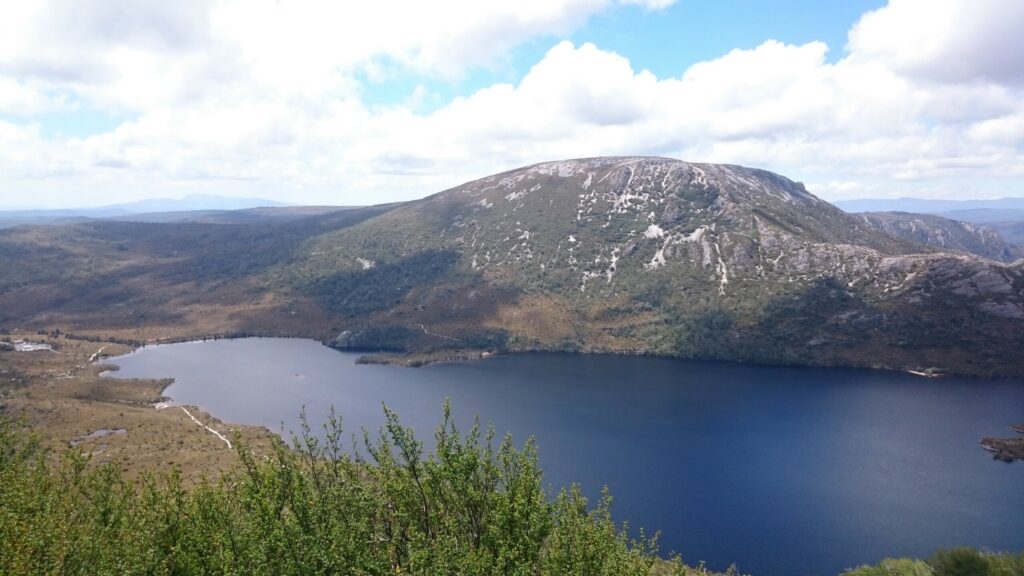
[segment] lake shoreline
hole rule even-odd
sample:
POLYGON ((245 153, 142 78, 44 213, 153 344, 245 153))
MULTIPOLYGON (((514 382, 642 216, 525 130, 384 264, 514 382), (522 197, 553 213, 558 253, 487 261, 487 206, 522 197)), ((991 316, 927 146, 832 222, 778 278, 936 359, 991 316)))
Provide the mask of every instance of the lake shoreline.
MULTIPOLYGON (((122 471, 132 480, 173 466, 180 470, 185 485, 199 484, 203 477, 214 478, 227 469, 236 456, 225 442, 200 426, 177 405, 170 409, 158 409, 168 400, 167 389, 176 381, 172 378, 125 378, 118 374, 121 367, 110 360, 138 354, 143 348, 97 338, 79 339, 67 334, 56 335, 11 331, 0 333, 0 338, 23 338, 50 344, 53 350, 19 351, 0 349, 0 411, 24 420, 39 435, 47 448, 57 450, 73 447, 90 456, 92 464, 119 462, 122 471)), ((277 435, 267 428, 226 422, 205 411, 190 410, 193 416, 231 440, 237 432, 249 446, 261 453, 268 451, 277 435)))
MULTIPOLYGON (((980 376, 943 373, 932 367, 921 370, 877 367, 787 364, 776 364, 710 359, 695 359, 631 350, 563 350, 529 349, 498 352, 489 350, 457 349, 424 353, 408 352, 373 352, 357 356, 353 363, 364 366, 394 366, 406 368, 417 368, 446 363, 475 362, 497 357, 536 355, 646 357, 653 358, 702 362, 717 364, 771 368, 863 370, 891 373, 902 373, 928 379, 951 377, 981 380, 980 376)), ((306 340, 312 341, 332 350, 345 353, 359 352, 332 346, 330 342, 297 336, 260 336, 220 334, 193 338, 150 340, 145 344, 132 349, 127 355, 135 354, 148 347, 178 344, 192 344, 226 340, 265 339, 306 340)), ((1007 438, 985 437, 978 441, 979 447, 991 453, 994 459, 1010 462, 1024 459, 1024 438, 1007 438)), ((164 395, 153 405, 158 408, 176 406, 174 399, 164 395)), ((119 366, 112 364, 103 364, 104 371, 98 375, 106 378, 108 373, 120 370, 119 366)), ((166 380, 160 394, 176 382, 171 378, 166 380)), ((1010 426, 1016 432, 1024 434, 1024 424, 1010 426)), ((988 380, 998 380, 1002 378, 995 377, 988 380)), ((1008 376, 1005 380, 1017 380, 1008 376)))
POLYGON ((273 338, 313 340, 335 350, 362 354, 360 364, 391 365, 416 368, 438 363, 472 361, 498 356, 537 353, 552 353, 572 355, 602 355, 662 358, 752 366, 810 368, 862 369, 889 372, 898 372, 931 379, 950 377, 984 380, 1020 380, 1020 375, 999 373, 982 369, 965 372, 932 366, 891 365, 880 363, 842 362, 820 362, 809 358, 806 362, 776 361, 768 359, 749 360, 695 357, 645 350, 592 347, 529 347, 509 349, 482 348, 443 348, 427 351, 374 349, 335 345, 335 339, 324 338, 322 334, 303 334, 294 332, 254 331, 239 330, 201 334, 183 334, 175 336, 152 336, 140 339, 105 338, 101 336, 66 333, 68 337, 94 342, 108 342, 130 346, 135 350, 157 345, 188 343, 251 338, 273 338))
MULTIPOLYGON (((993 458, 1007 462, 1012 462, 1018 460, 1024 460, 1024 438, 1019 437, 1005 438, 986 437, 979 442, 980 446, 993 454, 993 458)), ((1024 434, 1024 424, 1017 424, 1009 427, 1015 432, 1019 434, 1024 434)))
POLYGON ((689 357, 645 351, 604 349, 564 349, 530 348, 500 351, 471 349, 445 349, 432 352, 372 351, 334 346, 328 341, 318 341, 324 345, 337 351, 362 354, 357 360, 357 364, 376 365, 390 365, 413 368, 418 368, 438 363, 482 360, 497 356, 511 356, 527 354, 561 354, 575 356, 609 356, 642 357, 718 363, 731 365, 792 368, 869 370, 891 373, 902 373, 929 379, 948 377, 993 380, 1019 380, 1014 376, 988 376, 970 373, 964 374, 943 371, 935 367, 919 368, 893 367, 878 365, 793 363, 689 357))
MULTIPOLYGON (((983 422, 1020 422, 1013 410, 1023 398, 1020 386, 947 377, 933 381, 889 371, 758 365, 588 352, 517 351, 480 358, 479 352, 441 357, 422 370, 400 370, 386 366, 357 365, 358 352, 336 352, 311 339, 255 339, 139 349, 114 377, 175 376, 179 386, 164 393, 182 404, 201 406, 221 420, 286 431, 300 429, 296 415, 304 407, 315 431, 334 405, 358 444, 360 430, 378 430, 382 403, 402 416, 402 423, 430 443, 441 401, 450 397, 459 423, 466 425, 476 416, 519 441, 534 435, 542 451, 542 465, 555 485, 578 481, 593 492, 607 483, 630 522, 670 534, 667 549, 686 548, 713 562, 738 560, 751 567, 767 558, 737 542, 726 545, 702 539, 703 528, 731 535, 728 519, 750 513, 763 514, 762 522, 785 521, 772 529, 781 542, 806 542, 786 549, 815 548, 819 532, 804 532, 799 526, 820 525, 819 506, 856 505, 848 515, 866 521, 892 513, 892 498, 898 498, 901 522, 893 534, 921 534, 899 550, 900 555, 937 547, 939 540, 928 527, 950 525, 949 507, 928 504, 939 491, 953 503, 977 500, 977 481, 989 487, 983 498, 986 512, 1018 526, 1019 514, 1002 510, 994 500, 1018 502, 1006 486, 1020 479, 1021 466, 1001 466, 979 450, 978 440, 999 430, 983 422), (987 399, 983 404, 962 402, 967 396, 987 399), (684 518, 701 517, 701 531, 684 518), (938 470, 959 469, 958 474, 938 474, 938 470)), ((821 571, 881 558, 881 543, 898 537, 870 530, 836 528, 854 542, 829 557, 821 571)), ((1021 542, 988 530, 981 520, 960 524, 965 544, 973 533, 990 546, 1019 547, 1021 542)), ((226 445, 175 408, 171 411, 215 450, 227 452, 226 445)), ((809 564, 801 573, 812 573, 819 565, 809 564)))

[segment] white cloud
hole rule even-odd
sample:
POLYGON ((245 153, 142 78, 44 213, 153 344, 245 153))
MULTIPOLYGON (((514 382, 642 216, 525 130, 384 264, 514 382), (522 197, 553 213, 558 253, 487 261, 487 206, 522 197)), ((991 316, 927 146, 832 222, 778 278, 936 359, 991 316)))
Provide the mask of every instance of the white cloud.
POLYGON ((673 5, 676 0, 622 0, 622 4, 631 5, 638 5, 650 10, 663 10, 673 5))
POLYGON ((0 112, 14 116, 29 116, 67 107, 63 98, 48 94, 35 83, 31 82, 20 81, 16 78, 0 76, 0 112))
MULTIPOLYGON (((999 18, 1024 22, 1014 7, 996 0, 972 2, 969 19, 956 2, 894 2, 863 17, 851 31, 847 53, 837 63, 826 60, 828 47, 818 41, 796 46, 773 41, 693 65, 677 78, 660 78, 593 44, 556 43, 516 84, 496 84, 459 98, 426 115, 416 111, 417 94, 407 102, 381 108, 363 100, 358 74, 394 74, 409 70, 445 78, 500 61, 505 50, 529 39, 566 33, 612 0, 531 1, 513 4, 469 2, 356 4, 224 0, 208 11, 205 4, 185 5, 189 26, 168 4, 138 5, 140 13, 114 25, 103 9, 82 21, 51 11, 13 14, 14 25, 0 23, 0 111, 53 109, 68 103, 52 94, 70 94, 93 105, 134 111, 133 119, 104 134, 84 138, 46 139, 35 126, 0 122, 0 205, 8 203, 9 191, 30 191, 34 199, 97 204, 141 191, 158 196, 198 191, 272 195, 297 202, 366 204, 421 196, 475 177, 537 161, 606 154, 647 154, 760 166, 809 182, 813 190, 833 199, 864 195, 1024 195, 1024 96, 1012 60, 1024 51, 996 57, 979 48, 1002 29, 999 18), (40 32, 51 26, 67 35, 36 51, 40 32), (950 68, 935 64, 957 52, 971 57, 950 68), (2 39, 11 30, 26 30, 17 42, 2 39)), ((640 2, 647 9, 661 9, 663 1, 640 2)))
MULTIPOLYGON (((143 111, 161 105, 190 102, 258 88, 278 95, 332 97, 349 87, 351 74, 387 70, 389 66, 457 77, 470 67, 492 64, 511 48, 533 38, 570 33, 592 15, 613 5, 617 0, 531 0, 480 2, 473 0, 334 2, 323 0, 225 0, 141 1, 128 4, 115 0, 98 0, 86 3, 43 0, 8 5, 0 22, 0 75, 51 82, 80 91, 97 102, 143 111)), ((630 0, 648 7, 665 7, 675 0, 630 0)))
POLYGON ((1024 20, 1024 2, 1016 0, 891 0, 887 6, 865 14, 850 32, 848 49, 859 58, 884 60, 895 70, 945 82, 984 80, 1018 84, 1024 82, 1024 34, 1020 33, 1024 20))

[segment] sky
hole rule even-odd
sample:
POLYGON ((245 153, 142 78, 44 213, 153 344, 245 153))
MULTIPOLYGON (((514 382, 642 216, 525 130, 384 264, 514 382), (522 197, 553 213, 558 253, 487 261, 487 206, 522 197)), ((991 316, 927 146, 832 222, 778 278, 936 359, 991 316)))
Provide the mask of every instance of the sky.
POLYGON ((192 194, 257 197, 295 204, 363 205, 419 198, 486 175, 542 161, 608 155, 656 155, 696 162, 732 163, 768 169, 805 183, 810 191, 828 200, 899 197, 965 199, 1024 196, 1024 33, 1024 3, 1019 0, 532 0, 332 1, 296 0, 0 1, 0 209, 85 207, 192 194))

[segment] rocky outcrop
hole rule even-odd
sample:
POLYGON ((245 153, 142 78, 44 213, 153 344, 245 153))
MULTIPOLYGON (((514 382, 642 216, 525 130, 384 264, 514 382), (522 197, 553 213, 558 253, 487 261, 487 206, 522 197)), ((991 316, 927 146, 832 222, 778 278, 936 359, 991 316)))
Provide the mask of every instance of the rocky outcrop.
POLYGON ((414 352, 431 358, 483 351, 551 350, 666 355, 777 363, 868 366, 992 375, 1024 375, 1024 260, 1011 264, 898 236, 817 198, 801 184, 770 172, 738 166, 690 163, 664 158, 625 157, 583 159, 539 164, 483 178, 411 203, 343 211, 257 227, 195 224, 93 223, 56 229, 0 230, 0 321, 39 328, 65 325, 92 331, 147 329, 151 335, 185 337, 197 331, 315 336, 343 349, 414 352))
POLYGON ((1004 262, 1012 262, 1024 256, 1024 247, 1009 243, 1004 239, 999 230, 991 226, 953 220, 934 215, 899 212, 869 212, 858 215, 868 224, 892 235, 947 251, 966 252, 1004 262))
POLYGON ((423 252, 457 254, 455 267, 415 288, 381 312, 354 318, 343 344, 350 348, 368 340, 361 334, 374 330, 374 344, 395 343, 398 349, 451 346, 439 338, 424 338, 419 325, 466 342, 476 330, 499 330, 508 349, 622 351, 799 364, 850 364, 988 374, 1024 373, 1024 290, 1022 267, 931 245, 888 231, 869 218, 848 214, 811 194, 803 185, 770 172, 737 166, 687 163, 665 158, 589 158, 540 164, 480 179, 407 205, 317 241, 297 270, 314 275, 331 268, 356 279, 376 273, 360 270, 359 259, 375 261, 385 271, 423 252), (502 293, 498 299, 473 299, 483 289, 502 293), (546 323, 539 315, 561 319, 546 323))

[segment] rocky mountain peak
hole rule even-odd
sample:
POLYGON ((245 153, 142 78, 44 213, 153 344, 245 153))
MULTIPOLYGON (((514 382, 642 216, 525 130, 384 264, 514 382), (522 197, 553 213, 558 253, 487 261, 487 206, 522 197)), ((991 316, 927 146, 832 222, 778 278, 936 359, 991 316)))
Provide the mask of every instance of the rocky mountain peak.
POLYGON ((797 182, 759 169, 628 156, 549 162, 486 177, 414 202, 328 214, 256 227, 186 223, 162 226, 111 222, 47 229, 15 229, 0 233, 0 254, 7 254, 0 297, 0 320, 40 326, 63 314, 71 326, 131 329, 143 320, 177 326, 183 301, 197 323, 227 332, 308 334, 313 324, 343 347, 442 353, 446 350, 560 350, 634 352, 749 361, 947 369, 966 373, 1020 375, 1024 364, 1024 259, 1011 265, 894 236, 865 219, 844 212, 815 197, 797 182))
POLYGON ((1012 333, 1024 317, 1022 270, 963 253, 949 253, 887 232, 820 199, 790 179, 760 169, 644 157, 605 157, 542 163, 482 178, 394 209, 362 223, 318 238, 308 246, 309 255, 285 274, 308 278, 340 313, 360 315, 371 300, 373 311, 348 346, 398 346, 382 325, 403 334, 401 347, 450 346, 452 341, 424 331, 464 340, 506 338, 513 349, 629 350, 698 356, 803 362, 826 357, 863 364, 876 357, 907 358, 937 366, 951 347, 972 347, 983 340, 1008 350, 1008 342, 993 335, 1012 333), (378 295, 363 292, 364 284, 408 287, 378 295))

